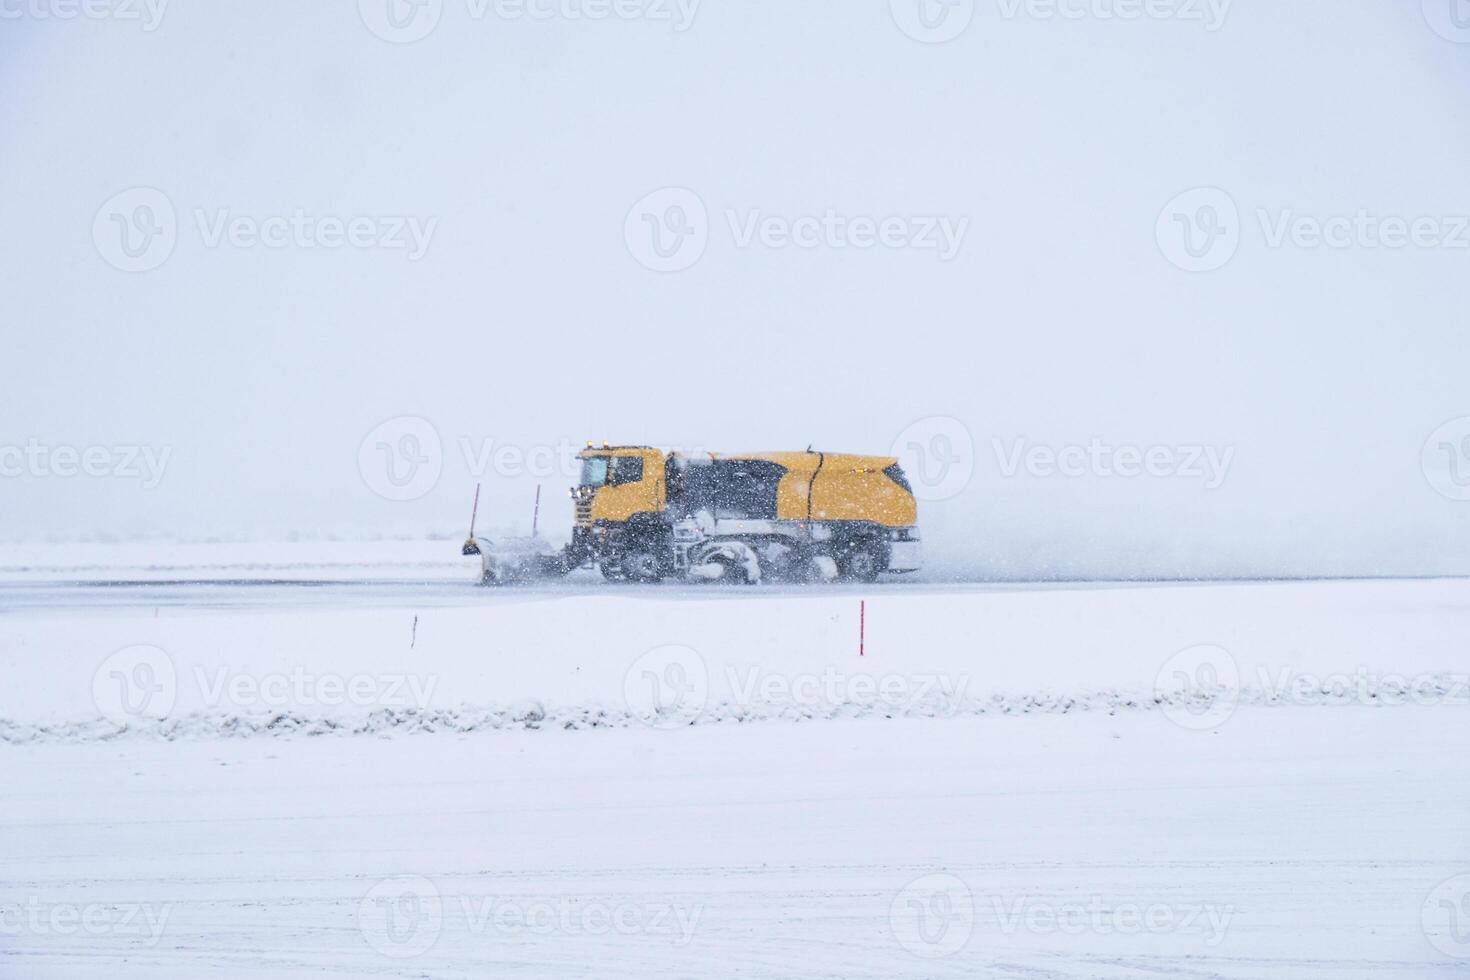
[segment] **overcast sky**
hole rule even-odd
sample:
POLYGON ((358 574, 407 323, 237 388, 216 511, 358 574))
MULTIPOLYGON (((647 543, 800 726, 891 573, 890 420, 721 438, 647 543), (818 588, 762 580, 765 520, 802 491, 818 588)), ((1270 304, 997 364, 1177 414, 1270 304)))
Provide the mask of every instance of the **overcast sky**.
POLYGON ((527 523, 535 484, 548 487, 542 523, 562 534, 571 522, 560 458, 586 439, 719 449, 903 450, 920 490, 927 549, 937 562, 1006 576, 1470 572, 1470 419, 1470 251, 1467 116, 1470 40, 1446 0, 1398 3, 1046 0, 758 2, 386 0, 326 4, 94 1, 88 18, 62 0, 2 0, 0 30, 0 315, 0 538, 452 533, 464 525, 477 478, 489 523, 527 523))

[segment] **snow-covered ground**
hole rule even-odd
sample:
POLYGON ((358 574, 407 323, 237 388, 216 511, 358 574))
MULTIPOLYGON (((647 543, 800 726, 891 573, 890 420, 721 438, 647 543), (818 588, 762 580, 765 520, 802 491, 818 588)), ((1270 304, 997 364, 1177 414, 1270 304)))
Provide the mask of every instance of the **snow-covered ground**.
POLYGON ((1465 827, 1470 795, 1458 758, 1466 728, 1461 711, 1248 709, 1217 733, 1184 732, 1156 713, 694 727, 681 730, 527 731, 387 739, 150 741, 8 747, 1 902, 9 915, 0 974, 17 977, 386 976, 413 977, 901 976, 1390 978, 1463 975, 1464 967, 1426 939, 1422 919, 1441 925, 1442 883, 1470 865, 1465 827))
POLYGON ((459 540, 347 540, 210 542, 141 540, 50 543, 0 542, 0 584, 33 582, 80 581, 132 582, 143 581, 339 580, 354 581, 385 578, 436 580, 465 580, 467 565, 459 556, 459 540))
POLYGON ((467 559, 421 581, 395 570, 378 580, 248 584, 182 584, 117 567, 73 577, 96 583, 155 577, 151 585, 76 585, 47 573, 0 586, 0 768, 6 783, 0 834, 0 977, 394 976, 616 976, 1415 977, 1464 975, 1470 964, 1470 793, 1460 761, 1470 728, 1470 584, 1460 580, 1032 588, 900 583, 864 588, 612 587, 581 579, 544 589, 479 590, 467 559))

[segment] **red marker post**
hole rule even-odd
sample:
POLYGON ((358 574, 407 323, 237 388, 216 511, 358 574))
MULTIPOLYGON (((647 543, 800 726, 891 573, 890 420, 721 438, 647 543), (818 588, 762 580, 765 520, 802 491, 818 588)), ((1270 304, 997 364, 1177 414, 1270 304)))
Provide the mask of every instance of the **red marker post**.
POLYGON ((859 653, 860 657, 865 656, 865 600, 860 600, 860 620, 859 643, 859 653))

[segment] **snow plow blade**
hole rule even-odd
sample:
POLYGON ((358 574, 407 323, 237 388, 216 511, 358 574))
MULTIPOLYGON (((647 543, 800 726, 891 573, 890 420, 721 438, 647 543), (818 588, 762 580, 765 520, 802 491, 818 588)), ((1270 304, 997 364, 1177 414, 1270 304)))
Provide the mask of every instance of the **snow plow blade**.
POLYGON ((463 544, 462 555, 480 555, 482 567, 481 585, 499 585, 565 576, 570 570, 565 550, 552 545, 539 536, 493 539, 470 537, 463 544))

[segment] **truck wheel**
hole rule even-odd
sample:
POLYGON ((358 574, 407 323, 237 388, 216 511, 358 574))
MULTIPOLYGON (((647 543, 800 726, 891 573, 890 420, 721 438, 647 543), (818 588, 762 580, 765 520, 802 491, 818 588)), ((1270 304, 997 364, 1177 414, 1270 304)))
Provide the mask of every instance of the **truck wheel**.
POLYGON ((628 579, 638 582, 659 582, 663 577, 663 570, 656 555, 647 551, 636 551, 623 555, 620 564, 623 573, 628 579))
POLYGON ((861 543, 853 543, 838 560, 839 570, 843 579, 851 581, 870 582, 875 581, 881 569, 881 559, 875 549, 861 543))
POLYGON ((619 564, 599 563, 599 569, 605 580, 612 582, 618 582, 625 581, 627 577, 619 564))
POLYGON ((729 560, 715 559, 725 567, 725 572, 720 581, 732 584, 745 585, 753 584, 744 565, 729 560))

